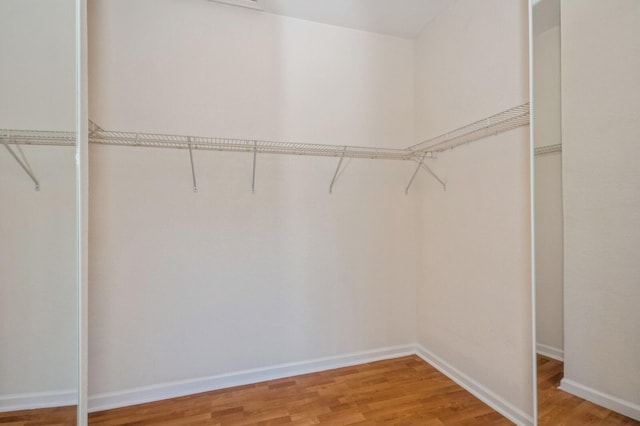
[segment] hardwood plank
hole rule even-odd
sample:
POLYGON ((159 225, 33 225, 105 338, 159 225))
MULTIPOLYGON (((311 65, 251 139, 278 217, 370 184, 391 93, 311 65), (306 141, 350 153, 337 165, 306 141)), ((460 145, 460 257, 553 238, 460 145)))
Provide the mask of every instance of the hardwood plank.
POLYGON ((42 409, 16 411, 0 413, 0 424, 4 426, 71 426, 76 424, 76 406, 59 407, 42 409))
POLYGON ((632 425, 640 425, 637 421, 599 406, 557 389, 563 376, 563 363, 553 359, 538 355, 537 359, 538 375, 538 394, 539 426, 561 426, 565 425, 570 426, 594 425, 605 426, 632 425))
POLYGON ((451 424, 486 425, 506 425, 513 424, 415 355, 271 381, 146 404, 90 414, 89 424, 93 426, 206 424, 211 425, 298 425, 307 426, 320 424, 337 425, 427 425, 439 426, 451 424))
MULTIPOLYGON (((461 425, 475 426, 513 424, 416 356, 400 358, 210 392, 90 414, 89 423, 93 426, 140 425, 263 425, 310 426, 319 424, 340 425, 422 425, 426 426, 461 425)), ((557 389, 563 374, 563 363, 539 355, 538 360, 538 373, 540 425, 613 425, 640 425, 639 422, 588 402, 557 389)), ((0 414, 0 423, 4 426, 70 426, 75 424, 76 409, 72 406, 40 410, 29 410, 0 414)))

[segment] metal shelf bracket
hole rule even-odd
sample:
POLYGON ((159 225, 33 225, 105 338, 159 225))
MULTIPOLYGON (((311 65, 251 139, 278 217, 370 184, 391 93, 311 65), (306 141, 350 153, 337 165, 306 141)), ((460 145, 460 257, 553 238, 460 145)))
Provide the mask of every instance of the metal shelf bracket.
MULTIPOLYGON (((194 192, 198 192, 196 176, 194 164, 192 148, 191 144, 189 144, 189 152, 191 169, 192 173, 193 191, 194 192)), ((190 142, 191 138, 189 138, 190 142)))
POLYGON ((40 185, 38 180, 31 169, 28 165, 28 163, 22 161, 19 157, 7 143, 3 141, 2 143, 16 161, 21 167, 28 175, 35 184, 35 191, 40 191, 40 185))
POLYGON ((410 187, 415 179, 415 178, 421 167, 424 163, 424 161, 427 155, 426 151, 419 160, 418 165, 413 173, 409 182, 405 190, 405 195, 408 195, 410 187))
POLYGON ((418 165, 415 170, 412 176, 410 181, 405 190, 405 194, 409 195, 408 194, 409 190, 411 186, 414 181, 417 174, 421 168, 427 172, 439 182, 443 186, 443 190, 447 191, 446 190, 446 185, 444 181, 439 177, 437 175, 425 162, 425 158, 435 158, 431 155, 428 156, 429 152, 425 152, 418 163, 418 165))
MULTIPOLYGON (((339 176, 341 168, 344 158, 344 152, 343 154, 340 158, 336 169, 330 184, 329 189, 329 193, 332 194, 332 190, 339 176)), ((346 153, 347 148, 345 145, 344 150, 346 153)))
POLYGON ((253 161, 252 180, 252 184, 251 191, 252 189, 252 194, 255 194, 255 181, 256 171, 257 151, 257 141, 254 141, 253 156, 253 161))
POLYGON ((90 133, 101 131, 105 130, 91 120, 89 120, 89 125, 88 129, 90 133))
POLYGON ((446 191, 446 183, 434 172, 433 171, 427 164, 423 162, 420 166, 424 169, 442 185, 444 191, 446 191))

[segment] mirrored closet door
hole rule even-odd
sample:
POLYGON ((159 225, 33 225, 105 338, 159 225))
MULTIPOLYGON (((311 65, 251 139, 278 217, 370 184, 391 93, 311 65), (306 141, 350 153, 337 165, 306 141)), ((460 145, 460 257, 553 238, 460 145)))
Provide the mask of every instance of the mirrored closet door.
POLYGON ((540 425, 565 424, 640 424, 640 311, 637 307, 640 300, 640 173, 636 164, 640 157, 640 2, 636 0, 532 0, 532 45, 533 129, 535 153, 535 281, 536 347, 538 382, 538 416, 540 425))
POLYGON ((533 100, 535 192, 534 197, 535 227, 536 325, 536 356, 538 371, 538 392, 540 424, 547 424, 545 413, 548 401, 560 395, 557 387, 562 376, 564 335, 563 304, 563 222, 562 199, 562 150, 561 101, 560 0, 542 0, 534 3, 532 12, 533 28, 533 100))
POLYGON ((0 4, 0 381, 0 423, 73 425, 77 423, 76 409, 78 398, 78 293, 76 167, 76 2, 72 0, 3 0, 0 4))

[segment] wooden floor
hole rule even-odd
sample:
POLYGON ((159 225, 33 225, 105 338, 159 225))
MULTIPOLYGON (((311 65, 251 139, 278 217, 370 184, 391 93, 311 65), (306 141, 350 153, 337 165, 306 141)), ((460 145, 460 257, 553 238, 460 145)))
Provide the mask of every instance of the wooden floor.
POLYGON ((555 360, 538 355, 537 363, 538 369, 538 392, 539 426, 573 425, 577 426, 588 425, 600 425, 604 426, 615 425, 640 425, 640 422, 631 419, 557 389, 563 376, 563 363, 555 360))
POLYGON ((346 425, 416 425, 432 426, 449 425, 508 425, 513 424, 416 356, 401 358, 305 375, 147 404, 91 414, 89 424, 95 426, 135 424, 140 425, 310 425, 323 424, 335 426, 346 425))
MULTIPOLYGON (((420 425, 429 426, 452 425, 506 425, 513 424, 484 404, 416 356, 401 358, 205 393, 163 401, 89 414, 89 425, 283 425, 420 425)), ((556 389, 563 374, 563 363, 539 355, 538 359, 539 421, 540 426, 625 425, 640 425, 640 423, 556 389)), ((0 424, 15 426, 69 426, 75 424, 75 407, 63 407, 54 409, 36 410, 0 414, 0 424)))
POLYGON ((4 426, 70 426, 76 424, 76 406, 59 407, 44 409, 29 410, 0 413, 0 424, 4 426))

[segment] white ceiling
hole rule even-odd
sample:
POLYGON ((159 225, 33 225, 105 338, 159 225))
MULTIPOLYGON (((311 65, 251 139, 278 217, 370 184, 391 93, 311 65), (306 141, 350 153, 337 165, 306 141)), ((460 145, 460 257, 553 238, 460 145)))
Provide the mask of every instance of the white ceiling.
POLYGON ((262 0, 261 4, 266 12, 334 25, 407 38, 415 38, 426 24, 455 0, 262 0))

